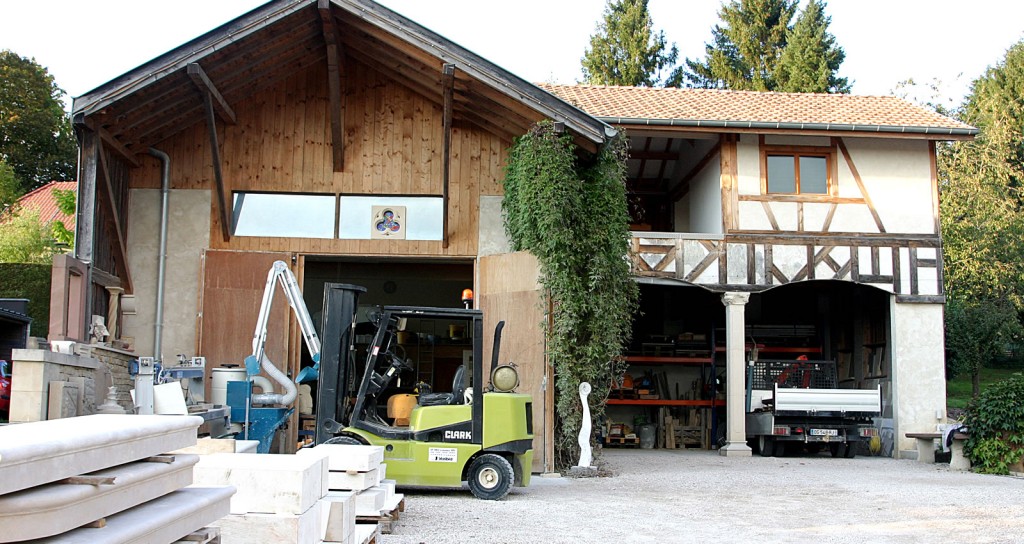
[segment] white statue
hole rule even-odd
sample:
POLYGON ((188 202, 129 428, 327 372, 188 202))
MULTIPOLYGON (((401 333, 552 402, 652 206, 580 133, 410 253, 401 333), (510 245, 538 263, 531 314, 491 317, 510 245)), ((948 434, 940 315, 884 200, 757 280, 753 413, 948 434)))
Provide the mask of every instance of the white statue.
POLYGON ((580 459, 577 466, 582 467, 590 467, 592 462, 592 451, 590 443, 590 438, 592 426, 589 404, 587 399, 592 390, 591 385, 587 382, 582 382, 579 387, 579 392, 583 408, 582 424, 579 439, 579 443, 581 450, 580 459))

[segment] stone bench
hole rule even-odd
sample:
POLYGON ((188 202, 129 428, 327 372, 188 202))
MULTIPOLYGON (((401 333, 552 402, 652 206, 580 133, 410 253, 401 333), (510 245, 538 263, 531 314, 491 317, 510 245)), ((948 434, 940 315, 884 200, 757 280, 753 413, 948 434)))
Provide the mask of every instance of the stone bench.
MULTIPOLYGON (((943 434, 939 432, 930 432, 928 433, 906 433, 905 437, 915 439, 918 453, 918 462, 927 463, 935 463, 935 440, 942 440, 943 434)), ((963 445, 969 435, 957 432, 952 437, 950 468, 954 470, 969 470, 971 465, 969 460, 964 456, 963 445)))

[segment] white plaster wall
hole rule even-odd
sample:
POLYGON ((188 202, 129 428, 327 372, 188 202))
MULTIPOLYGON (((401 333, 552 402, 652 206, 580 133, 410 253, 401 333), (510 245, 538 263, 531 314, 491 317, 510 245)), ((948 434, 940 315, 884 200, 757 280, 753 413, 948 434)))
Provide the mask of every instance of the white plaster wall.
POLYGON ((712 161, 691 181, 690 198, 690 210, 689 214, 690 222, 688 229, 677 229, 684 232, 712 234, 721 234, 723 230, 722 219, 721 186, 721 171, 720 162, 712 161))
MULTIPOLYGON (((196 330, 202 251, 209 247, 211 192, 207 190, 172 190, 169 194, 167 252, 164 299, 164 317, 161 356, 164 361, 174 361, 177 354, 195 355, 196 343, 196 330)), ((123 336, 133 338, 134 351, 141 355, 152 355, 155 325, 160 216, 160 191, 153 189, 132 189, 130 194, 128 250, 128 261, 135 289, 135 315, 125 315, 123 321, 123 336)))
POLYGON ((693 232, 690 228, 690 213, 691 201, 690 194, 688 193, 673 204, 673 223, 675 232, 693 232))
POLYGON ((737 145, 737 189, 739 195, 760 195, 760 158, 759 139, 757 135, 743 134, 740 138, 737 145))
MULTIPOLYGON (((927 141, 872 138, 844 138, 845 144, 886 231, 890 233, 934 234, 930 160, 927 141)), ((759 146, 756 135, 744 135, 738 146, 738 191, 740 195, 761 195, 759 146)), ((867 204, 844 204, 838 206, 828 230, 832 232, 880 232, 867 204)), ((741 202, 738 208, 740 228, 746 230, 768 230, 771 226, 761 202, 741 202)), ((839 197, 859 198, 864 197, 843 155, 837 152, 837 193, 839 197)), ((797 205, 790 203, 771 202, 770 206, 781 231, 797 231, 797 205)), ((821 231, 830 205, 804 203, 804 231, 821 231)), ((829 138, 767 135, 764 142, 769 145, 830 146, 829 138)))
POLYGON ((946 403, 944 359, 943 306, 938 304, 919 304, 897 303, 894 296, 890 298, 891 317, 891 347, 894 397, 893 402, 897 409, 895 427, 899 456, 912 457, 916 455, 915 441, 904 436, 909 432, 932 432, 937 429, 936 425, 945 422, 946 403))
POLYGON ((482 195, 480 199, 479 214, 478 253, 480 257, 497 254, 502 254, 511 252, 509 241, 504 228, 502 206, 503 196, 494 196, 482 195))
MULTIPOLYGON (((934 233, 930 160, 927 141, 868 138, 845 138, 844 142, 888 233, 934 233)), ((857 188, 846 161, 839 158, 839 178, 844 189, 848 189, 850 184, 857 188)))

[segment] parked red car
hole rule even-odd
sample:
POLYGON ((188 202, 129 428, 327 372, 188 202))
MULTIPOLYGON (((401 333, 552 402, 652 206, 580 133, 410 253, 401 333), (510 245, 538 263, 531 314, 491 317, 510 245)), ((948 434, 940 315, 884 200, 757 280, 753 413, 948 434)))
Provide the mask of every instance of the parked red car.
POLYGON ((0 360, 0 417, 7 419, 9 415, 11 392, 11 383, 10 374, 7 361, 0 360))

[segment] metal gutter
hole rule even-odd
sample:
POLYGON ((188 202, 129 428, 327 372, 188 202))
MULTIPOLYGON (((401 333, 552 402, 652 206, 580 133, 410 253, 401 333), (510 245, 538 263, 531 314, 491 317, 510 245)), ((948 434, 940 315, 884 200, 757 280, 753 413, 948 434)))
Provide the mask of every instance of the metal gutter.
POLYGON ((671 119, 657 119, 597 116, 597 118, 612 125, 638 125, 701 128, 745 129, 798 130, 821 131, 895 133, 936 135, 951 136, 976 136, 980 130, 974 127, 966 128, 958 128, 915 126, 902 126, 858 124, 779 122, 716 120, 671 119))

